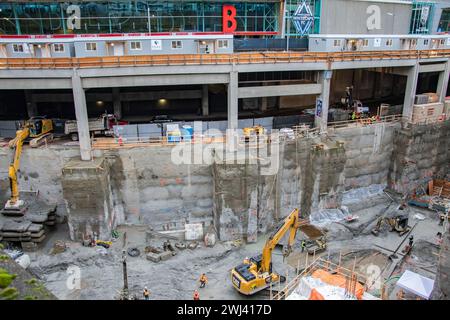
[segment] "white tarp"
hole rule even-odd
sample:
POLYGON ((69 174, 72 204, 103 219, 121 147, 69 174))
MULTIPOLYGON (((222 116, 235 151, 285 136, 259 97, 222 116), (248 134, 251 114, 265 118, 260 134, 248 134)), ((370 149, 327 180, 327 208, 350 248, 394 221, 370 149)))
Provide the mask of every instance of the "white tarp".
POLYGON ((433 290, 434 286, 434 280, 428 278, 408 270, 406 270, 396 284, 398 286, 425 299, 429 299, 433 290))
POLYGON ((203 227, 202 223, 194 223, 192 224, 185 224, 185 240, 202 240, 203 238, 203 227))
POLYGON ((346 215, 339 209, 321 209, 317 210, 314 210, 310 215, 310 223, 318 227, 323 227, 332 222, 337 222, 342 221, 344 220, 346 215))

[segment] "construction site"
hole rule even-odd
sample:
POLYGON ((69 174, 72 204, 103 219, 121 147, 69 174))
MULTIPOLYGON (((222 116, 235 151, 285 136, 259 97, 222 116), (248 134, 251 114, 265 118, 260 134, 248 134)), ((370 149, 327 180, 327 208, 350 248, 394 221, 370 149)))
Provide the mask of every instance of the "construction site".
MULTIPOLYGON (((419 33, 414 27, 417 12, 422 12, 421 28, 442 28, 447 2, 435 0, 424 23, 422 3, 412 2, 370 1, 395 14, 382 16, 387 28, 364 34, 366 20, 333 30, 332 12, 343 6, 353 13, 366 15, 366 1, 244 1, 246 6, 211 4, 208 10, 220 9, 223 32, 209 32, 207 23, 197 32, 165 31, 164 11, 154 11, 148 3, 148 28, 160 28, 159 32, 126 30, 93 34, 91 20, 77 33, 54 34, 45 28, 45 17, 38 32, 20 15, 33 13, 15 4, 0 5, 0 19, 12 9, 18 17, 15 29, 0 24, 0 300, 250 300, 449 300, 450 124, 450 36, 445 30, 419 33), (224 28, 232 13, 247 17, 264 7, 264 29, 255 21, 254 31, 224 28), (299 21, 314 21, 308 36, 299 21), (22 35, 16 26, 42 34, 22 35), (289 32, 297 32, 289 45, 289 32)), ((124 21, 123 28, 139 28, 139 16, 132 25, 124 21)), ((113 2, 134 6, 128 1, 111 1, 107 7, 114 12, 113 2)), ((191 5, 207 9, 203 1, 190 1, 191 5)), ((99 17, 98 30, 104 27, 99 17)))

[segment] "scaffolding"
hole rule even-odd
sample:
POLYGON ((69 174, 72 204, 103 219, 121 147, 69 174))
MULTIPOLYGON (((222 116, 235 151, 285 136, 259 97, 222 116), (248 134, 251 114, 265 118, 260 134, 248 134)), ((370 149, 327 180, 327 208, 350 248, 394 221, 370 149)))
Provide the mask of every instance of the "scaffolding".
POLYGON ((358 283, 366 289, 367 277, 359 273, 355 272, 356 262, 356 257, 355 257, 352 269, 345 268, 341 264, 341 253, 339 253, 339 261, 337 264, 332 262, 329 258, 325 259, 321 257, 317 257, 313 256, 312 262, 308 263, 308 255, 306 255, 303 269, 300 269, 300 258, 298 261, 297 270, 297 274, 283 289, 279 288, 275 294, 273 294, 274 290, 271 285, 270 290, 270 300, 285 300, 299 285, 302 278, 310 276, 317 270, 323 270, 335 275, 341 276, 345 278, 345 284, 343 288, 345 292, 345 297, 349 299, 356 299, 357 294, 356 292, 358 283))

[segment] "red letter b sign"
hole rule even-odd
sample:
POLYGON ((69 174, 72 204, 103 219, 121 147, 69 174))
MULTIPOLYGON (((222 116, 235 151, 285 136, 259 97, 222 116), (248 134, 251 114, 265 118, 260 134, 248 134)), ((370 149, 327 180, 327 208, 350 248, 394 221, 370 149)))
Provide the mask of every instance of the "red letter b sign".
POLYGON ((224 5, 223 8, 223 32, 226 33, 231 33, 235 31, 237 27, 237 23, 235 18, 236 16, 236 8, 232 5, 224 5))

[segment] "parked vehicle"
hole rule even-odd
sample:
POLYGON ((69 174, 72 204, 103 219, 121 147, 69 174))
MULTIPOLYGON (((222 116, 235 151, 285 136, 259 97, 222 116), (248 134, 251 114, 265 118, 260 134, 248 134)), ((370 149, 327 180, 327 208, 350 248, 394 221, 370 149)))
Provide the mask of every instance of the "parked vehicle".
MULTIPOLYGON (((125 121, 119 121, 114 114, 106 114, 106 113, 95 119, 89 119, 89 131, 95 135, 100 135, 113 136, 113 125, 124 125, 129 123, 125 121)), ((78 141, 78 129, 76 120, 69 120, 65 122, 65 126, 64 130, 65 134, 70 136, 73 141, 78 141)))

